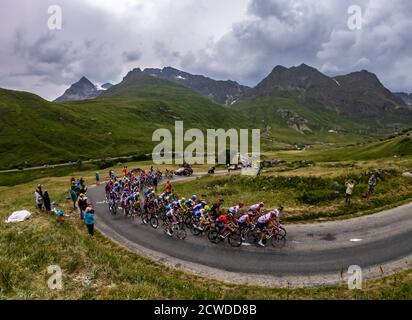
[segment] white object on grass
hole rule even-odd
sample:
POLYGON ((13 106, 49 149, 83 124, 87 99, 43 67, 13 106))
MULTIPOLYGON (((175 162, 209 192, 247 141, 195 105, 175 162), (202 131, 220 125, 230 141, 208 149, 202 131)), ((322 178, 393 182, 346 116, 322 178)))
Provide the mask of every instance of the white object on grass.
POLYGON ((20 222, 27 220, 31 215, 31 214, 29 211, 25 210, 20 210, 22 211, 17 211, 12 213, 5 222, 5 223, 20 222))

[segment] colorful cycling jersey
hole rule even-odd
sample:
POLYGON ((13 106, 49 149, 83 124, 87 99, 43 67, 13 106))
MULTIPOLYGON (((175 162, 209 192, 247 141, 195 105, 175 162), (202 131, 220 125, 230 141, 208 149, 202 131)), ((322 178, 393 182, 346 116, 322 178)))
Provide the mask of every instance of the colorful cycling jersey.
POLYGON ((242 215, 241 217, 239 217, 237 221, 239 222, 237 223, 243 223, 241 224, 248 222, 250 222, 250 218, 248 214, 246 214, 242 215))
POLYGON ((190 207, 190 208, 194 206, 195 202, 191 199, 187 199, 189 200, 186 200, 185 205, 186 203, 186 206, 190 207))
POLYGON ((262 224, 266 224, 270 222, 268 221, 271 221, 272 217, 272 213, 270 212, 267 213, 258 218, 258 223, 262 224))
POLYGON ((252 205, 249 209, 250 211, 255 212, 259 211, 261 207, 260 204, 254 204, 256 205, 252 205))
POLYGON ((135 196, 136 195, 132 194, 130 195, 126 198, 126 202, 131 203, 129 202, 134 202, 135 200, 135 196))
POLYGON ((280 215, 280 211, 277 209, 274 210, 270 212, 272 215, 272 216, 279 217, 280 215))
POLYGON ((238 205, 234 206, 233 206, 228 209, 228 213, 229 212, 233 214, 237 214, 240 210, 240 206, 238 205))
POLYGON ((192 210, 192 212, 194 212, 198 211, 204 207, 205 206, 202 201, 201 203, 200 201, 200 203, 194 206, 192 210))
POLYGON ((228 217, 226 214, 224 215, 219 216, 216 220, 219 222, 227 223, 228 221, 228 217))
POLYGON ((175 209, 173 208, 171 208, 166 212, 166 216, 169 217, 173 217, 175 214, 175 209))

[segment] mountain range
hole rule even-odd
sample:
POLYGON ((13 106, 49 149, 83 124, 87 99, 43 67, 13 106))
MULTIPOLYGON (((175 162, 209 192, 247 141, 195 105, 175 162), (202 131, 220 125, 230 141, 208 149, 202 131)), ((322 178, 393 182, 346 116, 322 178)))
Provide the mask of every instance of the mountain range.
POLYGON ((83 77, 53 103, 29 93, 0 89, 0 110, 3 120, 0 126, 0 148, 6 151, 0 160, 0 167, 36 164, 123 155, 151 151, 155 143, 151 140, 153 131, 157 128, 173 128, 175 120, 184 120, 185 128, 250 128, 261 129, 262 149, 269 150, 300 144, 311 144, 328 143, 343 145, 381 137, 408 128, 412 122, 412 110, 398 95, 394 95, 382 85, 377 76, 365 70, 341 76, 329 77, 310 66, 304 64, 290 68, 277 66, 262 81, 252 88, 241 85, 233 81, 218 81, 202 76, 194 75, 169 67, 161 69, 133 69, 116 85, 107 84, 99 87, 83 77), (33 145, 37 148, 40 152, 33 152, 33 145))
MULTIPOLYGON (((346 116, 358 118, 372 118, 376 120, 382 119, 383 114, 395 110, 402 109, 411 104, 412 95, 401 93, 394 94, 384 87, 376 75, 365 70, 335 77, 328 77, 316 69, 305 64, 295 67, 288 68, 281 66, 276 66, 271 73, 253 88, 241 85, 234 81, 228 80, 216 80, 200 75, 195 75, 170 67, 166 67, 162 69, 149 68, 142 70, 138 68, 132 71, 137 74, 169 81, 181 85, 198 93, 222 105, 231 106, 238 101, 246 98, 272 96, 290 94, 305 98, 305 104, 314 108, 324 108, 346 116)), ((79 81, 71 86, 61 97, 57 98, 55 102, 75 101, 96 98, 114 85, 107 83, 99 88, 83 76, 79 81)))
POLYGON ((113 85, 109 83, 103 84, 100 89, 94 84, 90 80, 83 76, 79 81, 73 84, 65 91, 63 95, 53 101, 60 103, 70 101, 77 101, 89 99, 94 99, 106 90, 110 89, 113 85))

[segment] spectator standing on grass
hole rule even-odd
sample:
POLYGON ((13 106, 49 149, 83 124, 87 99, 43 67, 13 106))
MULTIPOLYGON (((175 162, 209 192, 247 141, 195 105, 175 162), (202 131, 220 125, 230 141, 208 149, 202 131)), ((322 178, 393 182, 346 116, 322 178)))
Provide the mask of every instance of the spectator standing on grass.
POLYGON ((369 200, 370 195, 374 193, 377 183, 377 177, 375 173, 373 173, 369 179, 368 182, 368 193, 367 195, 369 200))
POLYGON ((70 189, 69 193, 70 191, 70 199, 72 200, 73 204, 73 208, 75 209, 76 207, 76 203, 78 199, 78 196, 76 191, 74 187, 74 186, 70 189))
POLYGON ((153 176, 152 182, 155 192, 157 192, 158 180, 157 176, 155 176, 157 175, 153 176))
POLYGON ((46 209, 47 213, 51 213, 51 201, 47 190, 45 190, 43 194, 43 201, 45 209, 46 209))
POLYGON ((94 225, 95 221, 94 216, 94 209, 90 206, 88 206, 85 211, 84 219, 89 235, 93 236, 94 234, 94 225))
POLYGON ((80 188, 79 193, 80 194, 86 194, 87 188, 84 183, 84 181, 80 188))
POLYGON ((170 181, 168 180, 165 185, 165 190, 166 194, 170 194, 172 191, 172 185, 170 181))
POLYGON ((36 209, 37 207, 40 210, 42 210, 43 206, 43 199, 42 195, 38 189, 37 188, 34 194, 35 196, 36 209))
POLYGON ((84 213, 86 209, 88 206, 88 198, 82 193, 81 193, 78 199, 77 203, 79 210, 80 215, 80 219, 84 220, 84 213))
POLYGON ((99 185, 100 181, 100 175, 97 171, 95 175, 96 181, 96 185, 99 185))
POLYGON ((345 199, 345 203, 346 205, 350 205, 351 204, 351 200, 353 192, 353 191, 355 184, 354 180, 350 180, 352 181, 347 181, 345 185, 346 187, 345 199))
POLYGON ((42 185, 40 184, 38 184, 36 191, 38 191, 38 192, 42 198, 43 196, 42 185))

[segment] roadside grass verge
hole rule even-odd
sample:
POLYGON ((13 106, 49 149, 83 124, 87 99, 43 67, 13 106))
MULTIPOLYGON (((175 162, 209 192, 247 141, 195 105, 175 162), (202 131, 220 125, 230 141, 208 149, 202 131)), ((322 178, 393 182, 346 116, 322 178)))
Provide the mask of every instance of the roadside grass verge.
MULTIPOLYGON (((265 169, 262 175, 256 178, 238 175, 233 175, 217 177, 209 176, 187 182, 174 184, 174 189, 179 195, 186 196, 193 194, 207 194, 210 204, 222 197, 225 201, 225 207, 232 206, 243 200, 247 206, 264 200, 266 209, 273 208, 281 203, 285 208, 283 222, 307 222, 317 220, 332 220, 353 217, 376 212, 412 201, 412 179, 402 176, 402 166, 394 166, 381 162, 379 167, 372 163, 361 163, 351 164, 349 169, 341 163, 334 167, 330 164, 313 165, 298 169, 280 172, 276 169, 265 169), (368 190, 367 183, 374 168, 379 168, 381 173, 376 190, 369 200, 361 199, 361 195, 368 190), (356 181, 352 202, 350 206, 344 204, 345 182, 352 179, 356 181)), ((408 166, 409 161, 403 165, 408 166)))

